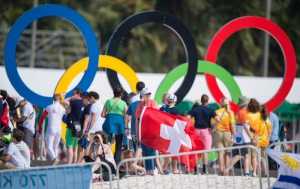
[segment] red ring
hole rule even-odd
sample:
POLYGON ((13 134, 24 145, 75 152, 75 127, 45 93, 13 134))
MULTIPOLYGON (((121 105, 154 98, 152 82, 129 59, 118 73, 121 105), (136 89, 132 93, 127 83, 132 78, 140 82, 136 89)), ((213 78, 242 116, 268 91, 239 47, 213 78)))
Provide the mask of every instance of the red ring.
MULTIPOLYGON (((282 51, 284 56, 285 70, 284 78, 282 83, 276 94, 268 101, 265 104, 268 110, 268 111, 272 111, 278 107, 284 101, 290 90, 293 84, 294 80, 296 76, 296 71, 297 67, 296 60, 295 50, 289 38, 282 28, 281 28, 270 20, 262 17, 252 16, 244 16, 233 20, 226 24, 215 34, 208 47, 207 54, 206 52, 205 60, 215 63, 217 62, 217 57, 220 49, 225 41, 233 34, 243 29, 251 28, 255 28, 264 31, 268 33, 276 40, 280 47, 282 51)), ((218 103, 224 96, 219 87, 214 76, 209 75, 205 74, 206 81, 209 89, 212 95, 218 103)))

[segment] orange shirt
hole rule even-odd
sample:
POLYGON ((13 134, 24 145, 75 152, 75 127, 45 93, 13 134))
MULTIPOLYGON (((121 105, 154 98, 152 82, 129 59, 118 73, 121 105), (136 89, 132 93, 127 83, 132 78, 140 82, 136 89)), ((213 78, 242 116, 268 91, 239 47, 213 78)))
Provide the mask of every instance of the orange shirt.
POLYGON ((256 113, 248 113, 248 117, 247 115, 248 120, 248 124, 249 124, 252 131, 253 131, 254 135, 257 139, 257 146, 260 147, 267 147, 269 144, 269 138, 272 131, 272 128, 271 123, 269 119, 265 120, 263 120, 260 113, 258 112, 256 113))
POLYGON ((248 112, 246 108, 243 108, 239 110, 236 114, 236 120, 237 124, 242 124, 240 125, 247 123, 247 120, 248 112))
POLYGON ((216 113, 217 117, 219 120, 216 126, 216 128, 218 131, 225 132, 232 132, 235 124, 235 120, 233 112, 231 111, 227 112, 225 108, 221 108, 217 110, 216 109, 216 113))

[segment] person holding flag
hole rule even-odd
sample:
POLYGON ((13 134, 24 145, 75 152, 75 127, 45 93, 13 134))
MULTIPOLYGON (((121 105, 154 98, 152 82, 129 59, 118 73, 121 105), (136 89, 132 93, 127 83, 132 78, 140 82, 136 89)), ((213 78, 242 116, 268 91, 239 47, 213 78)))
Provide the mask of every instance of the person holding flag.
MULTIPOLYGON (((177 96, 174 94, 172 94, 166 93, 165 96, 166 99, 164 99, 165 104, 162 106, 161 106, 160 110, 167 113, 174 115, 178 115, 179 114, 176 108, 177 96)), ((168 158, 164 159, 163 168, 164 173, 168 174, 169 172, 168 167, 170 163, 171 161, 172 163, 172 170, 174 174, 179 174, 180 172, 178 169, 178 165, 177 160, 178 158, 174 157, 176 158, 168 158)))
MULTIPOLYGON (((191 121, 184 117, 163 112, 155 108, 151 107, 144 106, 142 111, 139 116, 139 134, 142 145, 147 148, 154 149, 162 153, 177 155, 183 152, 188 152, 203 149, 203 145, 200 139, 196 133, 191 121)), ((178 158, 179 162, 185 165, 188 171, 195 170, 197 163, 197 156, 193 155, 188 156, 181 156, 178 158)), ((147 162, 146 164, 146 171, 147 169, 147 162)), ((143 103, 147 103, 147 101, 143 103)))
MULTIPOLYGON (((151 99, 151 95, 152 93, 147 89, 149 88, 143 88, 140 93, 141 100, 136 110, 136 121, 137 127, 135 128, 139 128, 138 137, 140 143, 141 141, 142 155, 145 157, 151 156, 155 156, 156 154, 155 149, 152 148, 151 145, 145 145, 143 142, 143 137, 140 132, 141 130, 141 117, 147 107, 148 108, 158 109, 158 108, 154 100, 151 99)), ((154 160, 146 160, 145 163, 146 174, 150 175, 154 175, 155 165, 157 166, 160 173, 162 173, 163 172, 159 161, 157 158, 156 162, 156 164, 154 160)))

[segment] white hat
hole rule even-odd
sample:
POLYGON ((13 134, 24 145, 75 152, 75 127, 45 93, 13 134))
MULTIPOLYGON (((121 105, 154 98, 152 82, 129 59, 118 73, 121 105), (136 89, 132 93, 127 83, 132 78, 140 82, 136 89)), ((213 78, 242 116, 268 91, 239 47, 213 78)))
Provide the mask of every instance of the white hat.
POLYGON ((147 95, 151 95, 152 93, 147 89, 149 88, 144 87, 146 88, 143 88, 140 93, 140 94, 142 97, 147 95))
POLYGON ((171 94, 167 97, 168 101, 174 102, 177 102, 177 96, 175 94, 171 94))

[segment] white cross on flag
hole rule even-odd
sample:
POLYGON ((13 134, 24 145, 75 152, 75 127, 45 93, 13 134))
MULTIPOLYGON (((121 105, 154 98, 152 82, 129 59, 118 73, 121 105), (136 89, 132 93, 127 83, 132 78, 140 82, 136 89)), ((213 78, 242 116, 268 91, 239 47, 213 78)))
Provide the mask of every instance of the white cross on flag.
MULTIPOLYGON (((140 120, 139 131, 142 143, 147 146, 157 150, 163 153, 177 154, 181 152, 185 152, 204 149, 202 143, 200 139, 196 134, 193 126, 190 120, 184 117, 172 115, 153 108, 145 108, 142 113, 140 120)), ((188 164, 191 166, 195 166, 195 156, 189 156, 189 162, 183 160, 182 163, 188 164)))
POLYGON ((180 149, 181 145, 182 145, 190 149, 192 149, 192 145, 190 136, 189 135, 185 133, 185 130, 187 123, 188 122, 176 119, 174 125, 172 126, 164 124, 161 124, 160 133, 160 135, 162 138, 170 141, 169 147, 167 151, 168 152, 172 154, 176 154, 180 152, 180 149))

